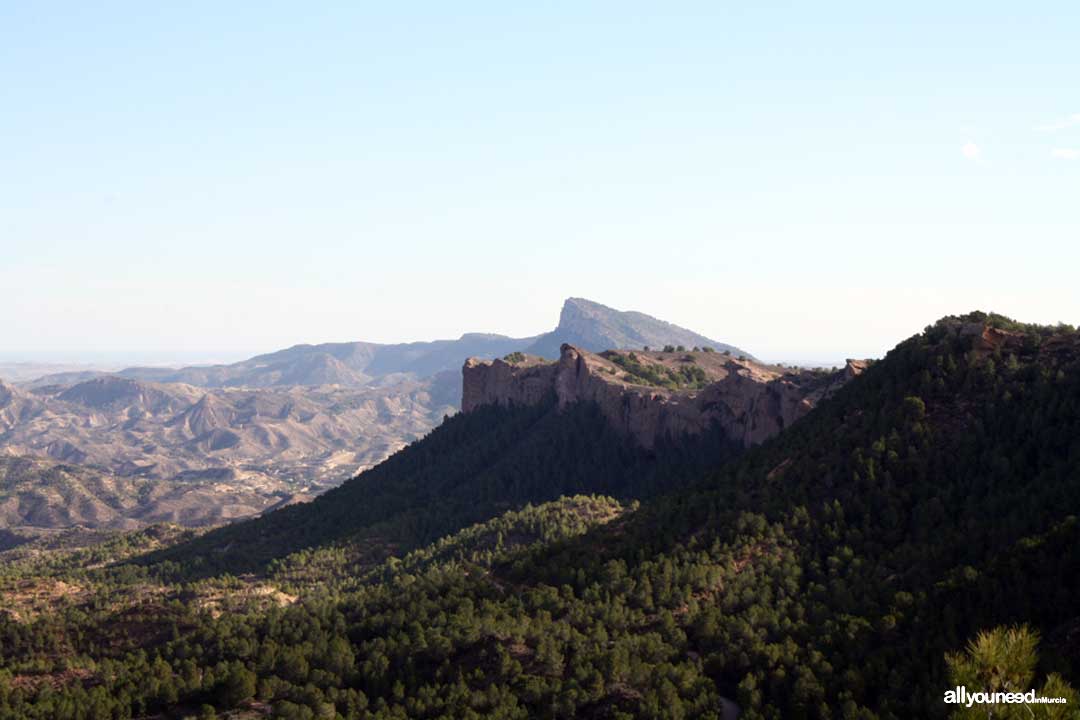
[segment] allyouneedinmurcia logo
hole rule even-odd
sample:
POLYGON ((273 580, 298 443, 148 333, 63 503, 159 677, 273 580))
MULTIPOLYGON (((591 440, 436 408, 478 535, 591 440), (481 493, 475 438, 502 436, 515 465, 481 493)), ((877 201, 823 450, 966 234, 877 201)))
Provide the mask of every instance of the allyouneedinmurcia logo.
POLYGON ((1030 690, 1026 692, 969 692, 965 686, 959 686, 944 692, 944 700, 945 704, 958 704, 970 708, 976 705, 1016 704, 1066 704, 1067 700, 1063 697, 1052 697, 1038 696, 1035 690, 1030 690))

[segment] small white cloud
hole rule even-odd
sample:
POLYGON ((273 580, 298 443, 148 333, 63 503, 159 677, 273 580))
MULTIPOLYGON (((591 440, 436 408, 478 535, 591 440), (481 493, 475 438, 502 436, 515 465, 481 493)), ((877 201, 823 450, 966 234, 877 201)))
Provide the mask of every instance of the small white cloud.
POLYGON ((1062 148, 1055 148, 1051 151, 1051 155, 1056 158, 1067 160, 1080 160, 1080 150, 1076 149, 1062 148))
POLYGON ((1071 127, 1080 126, 1080 113, 1074 113, 1074 114, 1061 118, 1054 122, 1042 125, 1036 127, 1036 130, 1043 132, 1053 132, 1063 130, 1071 127))
POLYGON ((978 160, 981 156, 981 148, 976 144, 972 142, 968 142, 962 146, 961 151, 964 157, 973 160, 978 160))

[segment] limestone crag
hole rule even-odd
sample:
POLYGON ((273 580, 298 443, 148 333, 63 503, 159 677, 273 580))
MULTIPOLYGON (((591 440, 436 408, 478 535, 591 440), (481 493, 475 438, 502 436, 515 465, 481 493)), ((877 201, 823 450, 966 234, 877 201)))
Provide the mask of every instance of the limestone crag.
POLYGON ((521 355, 522 359, 513 363, 503 359, 486 361, 470 358, 465 362, 462 378, 462 409, 467 412, 480 405, 495 404, 533 405, 540 402, 553 391, 559 363, 546 361, 538 357, 521 355))
POLYGON ((554 393, 560 409, 577 402, 595 402, 613 427, 647 447, 653 447, 660 438, 699 434, 717 423, 731 439, 749 448, 785 429, 866 367, 863 361, 849 361, 845 368, 830 372, 770 366, 716 352, 670 352, 648 351, 591 353, 570 345, 562 345, 559 361, 549 362, 527 355, 491 361, 468 360, 464 366, 462 409, 466 412, 485 404, 535 404, 554 393))

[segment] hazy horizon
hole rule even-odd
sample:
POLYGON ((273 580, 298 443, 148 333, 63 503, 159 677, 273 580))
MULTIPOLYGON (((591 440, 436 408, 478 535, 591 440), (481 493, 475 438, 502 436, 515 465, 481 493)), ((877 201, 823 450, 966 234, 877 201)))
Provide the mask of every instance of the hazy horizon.
MULTIPOLYGON (((391 344, 456 339, 467 333, 492 333, 523 338, 532 337, 553 329, 557 322, 557 316, 550 325, 531 333, 517 334, 502 333, 482 328, 467 329, 455 334, 437 337, 382 341, 362 337, 342 338, 310 342, 302 340, 274 347, 225 352, 192 350, 174 351, 165 350, 150 352, 144 350, 84 351, 77 350, 39 351, 0 350, 0 364, 28 364, 84 366, 88 369, 105 370, 116 370, 135 365, 173 367, 232 363, 297 345, 316 344, 327 342, 371 342, 391 344)), ((919 327, 907 335, 896 338, 892 344, 876 353, 860 353, 841 352, 829 354, 800 353, 797 349, 787 353, 760 353, 750 346, 744 348, 768 363, 795 363, 810 366, 825 366, 840 365, 847 358, 879 358, 901 341, 923 329, 919 327)), ((640 308, 615 308, 621 310, 649 312, 640 308)), ((979 310, 998 312, 981 308, 971 308, 962 312, 979 310)), ((729 342, 725 337, 713 337, 717 341, 729 342)), ((940 318, 935 317, 927 321, 924 326, 940 318)), ((681 324, 668 318, 659 319, 681 324)), ((686 327, 696 332, 698 328, 686 327)), ((1021 316, 1020 321, 1029 321, 1021 316)))

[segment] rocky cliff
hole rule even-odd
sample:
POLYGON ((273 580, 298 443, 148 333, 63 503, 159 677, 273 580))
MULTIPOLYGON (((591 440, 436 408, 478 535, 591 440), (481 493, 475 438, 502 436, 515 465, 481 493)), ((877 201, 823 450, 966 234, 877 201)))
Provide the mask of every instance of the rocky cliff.
POLYGON ((789 426, 866 367, 866 361, 848 361, 845 368, 833 371, 793 369, 765 365, 719 352, 609 352, 594 354, 564 343, 559 360, 550 362, 520 353, 493 361, 467 360, 463 369, 463 412, 485 404, 535 404, 554 393, 560 408, 580 401, 595 402, 615 428, 651 448, 660 438, 697 434, 718 423, 729 437, 747 447, 760 443, 789 426))

